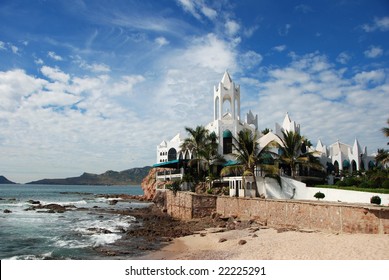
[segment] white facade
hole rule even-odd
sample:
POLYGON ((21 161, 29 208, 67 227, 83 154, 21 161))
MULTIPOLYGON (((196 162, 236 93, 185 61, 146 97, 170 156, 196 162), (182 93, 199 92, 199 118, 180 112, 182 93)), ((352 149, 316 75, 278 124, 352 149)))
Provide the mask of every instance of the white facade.
MULTIPOLYGON (((240 116, 240 86, 235 84, 232 80, 227 70, 218 85, 214 86, 213 103, 213 121, 206 125, 205 127, 210 133, 214 132, 218 138, 218 153, 223 156, 226 160, 234 160, 232 154, 232 137, 236 138, 240 130, 247 128, 256 133, 259 137, 258 142, 260 151, 270 142, 275 141, 282 145, 280 139, 283 131, 300 133, 300 125, 291 119, 287 112, 281 125, 276 122, 274 132, 270 131, 266 135, 262 135, 258 129, 258 116, 249 111, 244 122, 240 116)), ((366 147, 362 148, 356 139, 352 146, 342 143, 338 141, 327 147, 319 140, 314 150, 318 151, 318 156, 323 166, 327 168, 328 164, 332 164, 336 172, 341 171, 353 171, 371 168, 374 163, 374 156, 368 156, 366 147)), ((169 141, 162 141, 157 147, 157 164, 168 162, 180 159, 193 159, 191 151, 181 151, 180 146, 183 141, 179 133, 169 141)))
MULTIPOLYGON (((234 159, 231 154, 232 150, 232 137, 230 136, 236 137, 241 130, 245 128, 258 132, 258 116, 253 114, 250 110, 246 117, 246 121, 242 121, 240 117, 240 87, 233 82, 228 72, 226 71, 218 85, 214 87, 214 95, 213 99, 214 107, 213 121, 204 127, 211 133, 214 132, 218 138, 219 147, 218 148, 218 153, 224 156, 226 160, 232 160, 234 159)), ((178 133, 174 138, 169 141, 162 141, 157 147, 157 163, 161 163, 179 159, 191 159, 192 157, 191 151, 181 151, 180 146, 183 140, 178 133)))

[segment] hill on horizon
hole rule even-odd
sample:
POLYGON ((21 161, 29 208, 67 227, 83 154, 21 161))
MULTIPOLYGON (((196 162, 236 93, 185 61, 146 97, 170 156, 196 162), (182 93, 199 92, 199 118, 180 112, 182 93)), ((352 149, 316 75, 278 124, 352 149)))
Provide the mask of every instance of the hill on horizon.
POLYGON ((16 183, 9 180, 5 177, 0 175, 0 184, 16 184, 16 183))
POLYGON ((145 167, 133 168, 121 171, 120 172, 111 170, 105 172, 101 174, 97 174, 89 173, 84 172, 83 174, 77 177, 72 177, 60 179, 45 179, 29 182, 25 184, 41 184, 64 185, 140 185, 144 177, 146 177, 151 167, 146 165, 145 167))

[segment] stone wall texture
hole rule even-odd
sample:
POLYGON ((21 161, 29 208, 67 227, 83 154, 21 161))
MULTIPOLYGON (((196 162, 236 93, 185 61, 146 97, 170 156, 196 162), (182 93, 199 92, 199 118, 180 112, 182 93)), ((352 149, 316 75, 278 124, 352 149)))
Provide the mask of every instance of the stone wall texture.
POLYGON ((318 231, 341 233, 360 233, 383 234, 389 234, 389 208, 376 206, 369 206, 353 205, 319 202, 311 202, 291 200, 265 200, 244 198, 218 197, 216 212, 226 216, 237 216, 246 219, 252 219, 271 227, 289 227, 299 229, 320 230, 318 231))
POLYGON ((215 212, 226 217, 231 216, 238 217, 242 219, 252 219, 270 227, 284 227, 297 229, 314 230, 335 233, 357 233, 380 234, 389 234, 389 208, 387 207, 321 202, 289 200, 273 200, 253 198, 242 198, 222 196, 202 195, 189 192, 178 192, 175 194, 171 191, 167 190, 165 196, 166 201, 165 206, 168 214, 177 219, 186 220, 208 216, 215 212))
POLYGON ((195 218, 199 218, 211 215, 216 209, 216 204, 217 196, 205 195, 201 195, 193 193, 187 192, 181 192, 173 193, 172 191, 166 190, 166 209, 168 214, 173 217, 183 220, 189 220, 195 218))

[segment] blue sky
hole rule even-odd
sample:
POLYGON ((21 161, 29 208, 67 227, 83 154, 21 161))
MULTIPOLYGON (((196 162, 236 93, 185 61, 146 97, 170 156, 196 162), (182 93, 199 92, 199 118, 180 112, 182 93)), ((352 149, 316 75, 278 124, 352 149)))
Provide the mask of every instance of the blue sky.
POLYGON ((25 182, 37 179, 77 176, 84 172, 101 173, 107 170, 120 170, 154 164, 156 159, 156 146, 163 140, 168 140, 187 126, 192 127, 209 123, 213 115, 212 106, 213 88, 221 79, 226 68, 235 82, 241 85, 242 119, 250 109, 259 116, 259 129, 274 128, 275 122, 282 122, 286 112, 301 125, 301 132, 315 144, 319 138, 326 145, 339 141, 352 145, 356 137, 372 154, 379 148, 385 148, 387 141, 380 131, 389 116, 389 2, 385 0, 279 1, 246 0, 242 1, 169 0, 66 1, 42 0, 38 1, 2 0, 0 7, 0 174, 14 181, 25 182))

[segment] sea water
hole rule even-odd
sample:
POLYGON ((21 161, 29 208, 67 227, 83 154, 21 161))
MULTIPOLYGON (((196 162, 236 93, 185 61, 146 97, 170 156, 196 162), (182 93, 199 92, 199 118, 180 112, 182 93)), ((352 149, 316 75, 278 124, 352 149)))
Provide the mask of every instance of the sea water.
POLYGON ((129 228, 136 218, 131 216, 118 214, 113 211, 104 211, 105 209, 113 210, 142 207, 146 207, 150 204, 135 201, 131 202, 118 200, 118 203, 113 206, 109 203, 109 199, 99 196, 99 194, 124 194, 139 195, 144 194, 140 186, 76 186, 44 185, 17 185, 0 185, 0 259, 103 259, 107 257, 98 252, 97 247, 113 243, 122 237, 124 230, 129 228), (64 206, 76 206, 70 210, 60 213, 51 213, 46 209, 26 210, 32 206, 31 200, 39 201, 43 205, 54 203, 64 206))

